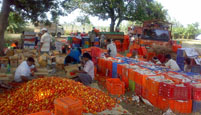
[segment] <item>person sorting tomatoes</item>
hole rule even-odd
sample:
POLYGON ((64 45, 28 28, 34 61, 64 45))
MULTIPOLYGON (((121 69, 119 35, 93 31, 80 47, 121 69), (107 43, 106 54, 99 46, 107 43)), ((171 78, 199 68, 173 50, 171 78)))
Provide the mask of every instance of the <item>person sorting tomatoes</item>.
POLYGON ((179 71, 180 69, 176 61, 172 59, 170 54, 166 54, 168 55, 165 55, 166 63, 165 62, 165 67, 166 67, 174 71, 179 71))
POLYGON ((73 64, 77 64, 80 63, 80 57, 82 53, 81 49, 79 48, 75 49, 72 49, 69 54, 65 57, 64 64, 66 66, 73 64))
POLYGON ((109 39, 107 39, 107 47, 108 55, 111 57, 116 57, 117 53, 116 45, 109 39))
POLYGON ((17 68, 15 73, 14 80, 16 82, 25 82, 33 79, 36 78, 32 76, 32 74, 31 69, 35 69, 34 62, 35 62, 33 58, 31 57, 30 56, 27 60, 22 62, 17 68))
POLYGON ((84 66, 82 70, 78 71, 74 71, 74 72, 79 74, 78 75, 75 79, 74 77, 74 80, 82 83, 85 85, 88 85, 92 83, 92 81, 94 78, 94 63, 92 62, 92 58, 90 54, 88 53, 84 53, 82 57, 83 63, 84 66))

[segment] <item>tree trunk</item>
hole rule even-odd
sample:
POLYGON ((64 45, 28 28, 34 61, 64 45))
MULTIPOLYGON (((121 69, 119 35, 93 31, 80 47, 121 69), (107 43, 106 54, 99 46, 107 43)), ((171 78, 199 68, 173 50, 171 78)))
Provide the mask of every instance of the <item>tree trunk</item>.
POLYGON ((110 30, 110 32, 114 32, 115 22, 115 20, 113 19, 111 19, 110 30))
POLYGON ((116 26, 116 28, 119 27, 122 21, 120 18, 116 26))
POLYGON ((3 50, 5 45, 4 34, 5 31, 8 25, 8 19, 10 11, 11 0, 3 0, 1 12, 0 17, 0 56, 4 55, 3 54, 3 50))

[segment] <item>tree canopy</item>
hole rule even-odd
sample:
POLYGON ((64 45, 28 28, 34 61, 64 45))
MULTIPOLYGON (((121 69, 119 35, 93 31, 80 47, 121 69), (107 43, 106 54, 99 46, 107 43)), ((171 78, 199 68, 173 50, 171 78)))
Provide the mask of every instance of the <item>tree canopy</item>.
MULTIPOLYGON (((162 5, 158 3, 153 0, 2 0, 2 5, 0 17, 0 39, 1 41, 0 46, 0 50, 2 51, 4 44, 4 33, 8 25, 8 19, 10 23, 12 19, 9 19, 9 15, 12 15, 11 11, 12 12, 13 12, 24 20, 28 20, 35 24, 42 22, 45 23, 43 22, 49 23, 50 20, 47 18, 47 14, 51 14, 53 22, 58 22, 58 16, 62 15, 66 15, 68 13, 73 11, 78 8, 82 10, 85 13, 92 16, 96 16, 103 20, 107 20, 110 19, 111 21, 110 27, 110 31, 114 31, 114 28, 119 26, 123 20, 132 21, 142 21, 150 19, 158 19, 165 20, 167 12, 163 9, 162 5)), ((9 28, 12 28, 16 26, 17 25, 14 25, 9 28)))
POLYGON ((149 19, 162 19, 162 20, 166 19, 166 17, 167 11, 163 9, 162 5, 152 0, 74 0, 78 3, 81 3, 78 5, 81 10, 90 15, 99 17, 100 19, 105 20, 110 19, 111 21, 110 27, 110 31, 114 31, 115 26, 115 24, 118 28, 122 21, 126 20, 129 21, 134 21, 138 20, 139 21, 143 21, 149 19))
POLYGON ((187 25, 187 27, 185 27, 177 21, 172 21, 173 25, 172 31, 172 35, 174 39, 195 39, 196 36, 200 34, 201 34, 201 30, 199 28, 199 23, 197 22, 190 24, 187 25))
POLYGON ((26 21, 20 16, 15 12, 10 12, 8 19, 8 24, 7 31, 11 33, 22 32, 22 30, 26 25, 26 21))
MULTIPOLYGON (((2 3, 2 5, 0 17, 0 41, 1 39, 0 46, 0 51, 4 51, 3 50, 4 46, 4 33, 8 25, 8 18, 10 14, 12 11, 19 15, 19 16, 23 18, 23 20, 29 20, 35 24, 39 23, 40 22, 49 22, 47 16, 48 12, 52 17, 52 20, 56 21, 58 16, 60 15, 64 15, 65 13, 69 11, 67 6, 69 5, 67 4, 65 4, 66 11, 64 13, 61 7, 62 6, 64 2, 68 2, 68 0, 63 1, 61 0, 3 0, 2 3)), ((0 53, 3 54, 2 52, 0 53)))

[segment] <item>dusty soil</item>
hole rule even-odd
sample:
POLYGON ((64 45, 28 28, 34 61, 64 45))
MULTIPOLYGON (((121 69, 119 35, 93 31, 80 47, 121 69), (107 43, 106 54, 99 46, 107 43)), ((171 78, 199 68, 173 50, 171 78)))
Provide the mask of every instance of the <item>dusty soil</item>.
MULTIPOLYGON (((110 95, 115 98, 123 100, 119 103, 119 104, 130 113, 133 115, 161 115, 163 114, 163 110, 162 112, 161 110, 151 106, 147 105, 140 101, 139 103, 135 101, 130 100, 132 99, 132 96, 134 96, 134 92, 133 92, 130 91, 126 92, 124 96, 118 97, 120 96, 116 96, 110 95), (128 99, 125 99, 126 97, 128 99), (123 97, 124 99, 122 99, 123 97)), ((107 92, 107 91, 103 86, 99 84, 99 87, 102 91, 107 92)))

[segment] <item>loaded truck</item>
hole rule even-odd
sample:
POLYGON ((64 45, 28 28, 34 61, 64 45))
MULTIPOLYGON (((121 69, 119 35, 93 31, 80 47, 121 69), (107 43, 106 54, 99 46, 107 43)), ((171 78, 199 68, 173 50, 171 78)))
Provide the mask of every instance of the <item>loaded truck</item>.
POLYGON ((62 26, 60 24, 52 23, 51 25, 47 25, 47 26, 43 24, 39 24, 38 26, 35 26, 34 32, 38 33, 38 31, 39 33, 42 28, 47 28, 49 33, 54 36, 61 37, 61 35, 64 35, 64 30, 62 26))
POLYGON ((107 38, 105 39, 110 39, 114 41, 117 40, 119 40, 123 42, 124 38, 124 32, 100 32, 99 36, 100 35, 105 34, 103 35, 107 38))
MULTIPOLYGON (((177 49, 182 47, 181 46, 179 42, 172 40, 171 32, 172 28, 172 24, 164 21, 158 20, 151 20, 147 21, 144 21, 142 25, 143 26, 135 26, 132 33, 133 33, 134 36, 136 36, 134 41, 133 48, 134 49, 139 51, 142 56, 148 55, 149 51, 148 49, 154 49, 155 46, 160 46, 157 48, 165 49, 169 49, 173 52, 177 52, 177 49), (142 53, 145 52, 147 53, 142 53)), ((154 52, 153 50, 152 52, 154 52)))

